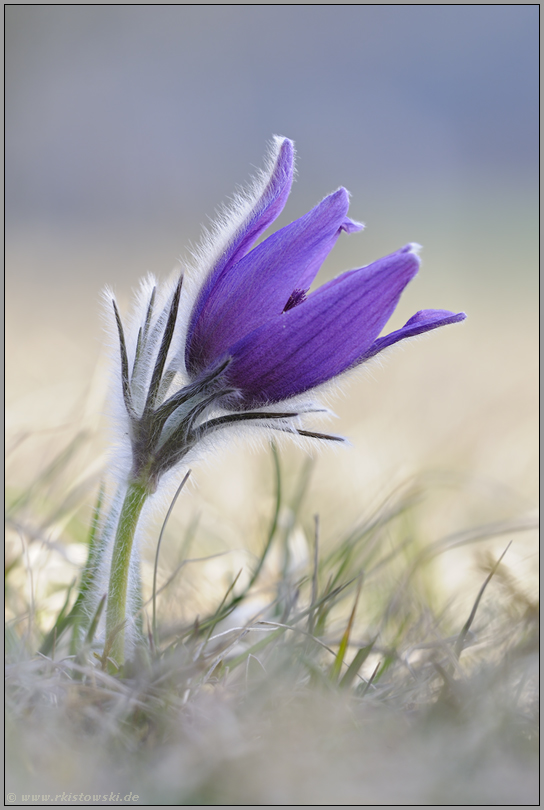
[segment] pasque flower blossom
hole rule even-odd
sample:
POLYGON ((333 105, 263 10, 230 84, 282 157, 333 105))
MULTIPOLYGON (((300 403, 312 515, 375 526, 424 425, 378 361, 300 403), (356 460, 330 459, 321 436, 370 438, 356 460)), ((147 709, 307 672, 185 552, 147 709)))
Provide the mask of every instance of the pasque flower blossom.
POLYGON ((424 310, 416 313, 402 328, 380 337, 406 286, 419 270, 418 245, 410 244, 371 264, 347 272, 309 293, 314 278, 342 232, 351 235, 364 227, 348 217, 349 195, 343 187, 331 194, 308 213, 270 236, 254 248, 256 241, 281 213, 291 189, 295 153, 291 140, 275 138, 267 172, 260 176, 248 198, 239 198, 222 225, 205 244, 187 290, 182 289, 182 276, 157 310, 157 289, 152 280, 144 283, 130 333, 132 348, 127 347, 119 314, 113 300, 121 344, 121 379, 133 457, 131 478, 143 480, 152 491, 163 473, 174 466, 207 434, 237 422, 262 421, 272 428, 286 429, 312 436, 311 432, 288 427, 286 422, 301 414, 300 397, 367 360, 398 341, 465 319, 465 314, 441 310, 424 310), (207 419, 213 409, 222 415, 207 419), (286 405, 285 412, 277 410, 281 402, 286 405))
MULTIPOLYGON (((120 386, 123 398, 124 434, 129 436, 131 452, 125 500, 120 511, 112 563, 108 603, 108 627, 111 634, 124 618, 128 570, 133 536, 144 500, 156 490, 163 475, 184 460, 196 445, 212 433, 236 424, 253 424, 317 439, 342 439, 302 429, 299 416, 319 409, 303 396, 366 361, 396 342, 464 319, 466 314, 440 310, 421 310, 400 329, 380 336, 405 287, 418 271, 417 245, 410 244, 367 266, 346 272, 310 293, 311 286, 321 266, 342 233, 353 234, 364 227, 348 217, 349 195, 343 187, 328 196, 308 213, 255 245, 259 238, 284 209, 293 178, 294 150, 291 140, 276 137, 267 166, 246 197, 240 195, 198 252, 196 266, 172 288, 159 288, 151 278, 142 285, 137 307, 126 333, 112 296, 120 347, 120 386)), ((123 645, 117 641, 116 657, 123 658, 123 645)))
POLYGON ((251 251, 251 246, 282 210, 289 192, 293 175, 293 145, 288 139, 277 139, 275 159, 269 179, 261 194, 231 237, 228 245, 205 279, 192 312, 186 341, 185 358, 189 373, 195 377, 225 357, 232 358, 226 377, 240 394, 239 405, 250 408, 278 402, 309 390, 364 362, 387 347, 403 339, 464 319, 465 315, 442 310, 419 311, 400 329, 384 337, 378 337, 394 310, 404 288, 418 271, 417 245, 409 245, 365 267, 347 272, 308 294, 309 289, 317 273, 342 231, 350 234, 364 227, 348 217, 349 195, 343 187, 327 197, 309 213, 273 234, 251 251))

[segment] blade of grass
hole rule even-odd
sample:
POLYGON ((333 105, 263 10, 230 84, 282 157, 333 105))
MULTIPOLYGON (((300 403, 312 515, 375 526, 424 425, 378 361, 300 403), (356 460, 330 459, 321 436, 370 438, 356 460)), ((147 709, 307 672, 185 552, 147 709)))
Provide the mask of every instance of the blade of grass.
POLYGON ((152 597, 152 632, 154 645, 156 648, 156 607, 157 585, 157 579, 158 563, 161 544, 165 529, 177 499, 184 487, 191 474, 191 469, 189 469, 180 484, 173 498, 161 528, 158 540, 154 563, 152 597))
POLYGON ((356 678, 361 667, 371 653, 376 641, 377 636, 367 645, 359 649, 353 659, 344 675, 340 681, 339 686, 342 688, 348 688, 356 678))
MULTIPOLYGON (((328 603, 322 600, 320 605, 316 604, 317 610, 315 614, 316 616, 316 620, 314 628, 314 634, 319 636, 323 635, 325 629, 329 608, 328 603)), ((331 573, 324 590, 324 597, 327 597, 332 591, 332 583, 333 577, 331 573)))
MULTIPOLYGON (((316 513, 314 517, 315 532, 314 533, 314 560, 312 582, 312 586, 310 608, 314 605, 317 599, 318 589, 318 572, 319 550, 319 517, 316 513)), ((311 608, 308 618, 308 632, 313 635, 314 625, 315 611, 311 608)))
POLYGON ((259 576, 269 551, 277 529, 282 497, 281 474, 281 469, 279 459, 279 455, 276 444, 272 442, 271 446, 274 468, 275 499, 273 515, 266 542, 256 567, 244 591, 237 599, 236 603, 243 599, 257 580, 259 576))
POLYGON ((289 519, 286 523, 283 534, 284 558, 282 575, 284 580, 288 579, 287 574, 289 567, 290 558, 288 542, 290 532, 295 524, 299 514, 304 497, 307 491, 313 469, 315 465, 315 460, 310 457, 305 462, 302 467, 295 495, 291 503, 289 519))
POLYGON ((463 649, 465 640, 477 612, 480 602, 487 587, 511 545, 512 541, 511 540, 493 567, 480 589, 469 616, 456 641, 454 648, 454 655, 459 659, 463 649))
POLYGON ((105 605, 106 599, 107 594, 104 594, 100 601, 93 617, 86 635, 85 642, 88 646, 91 644, 94 638, 99 621, 105 605))
POLYGON ((240 576, 243 570, 243 568, 238 572, 233 581, 227 590, 222 600, 213 617, 210 625, 210 629, 207 635, 206 641, 208 641, 212 634, 215 627, 220 620, 221 611, 228 598, 229 594, 233 591, 240 576))
POLYGON ((370 678, 361 689, 360 696, 363 697, 366 695, 374 681, 381 666, 381 662, 378 662, 370 678))
MULTIPOLYGON (((82 665, 86 664, 87 654, 91 646, 106 602, 107 594, 103 594, 92 618, 84 642, 76 654, 75 662, 82 665)), ((102 668, 105 669, 107 658, 113 642, 113 638, 106 640, 105 650, 102 657, 95 653, 95 656, 98 657, 102 664, 102 668)), ((119 631, 124 624, 119 627, 119 631)))
POLYGON ((65 601, 58 615, 53 627, 46 636, 40 647, 39 651, 43 656, 48 656, 59 638, 69 624, 72 618, 72 613, 66 614, 70 600, 71 594, 77 580, 74 580, 67 589, 67 593, 65 601))
POLYGON ((349 640, 354 620, 362 585, 362 576, 360 576, 354 603, 346 628, 342 637, 336 657, 331 669, 330 678, 333 683, 337 683, 343 666, 346 652, 349 644, 349 640))
POLYGON ((97 550, 96 536, 104 497, 104 486, 101 485, 93 512, 87 543, 88 547, 87 560, 82 575, 77 598, 70 612, 65 615, 74 583, 70 586, 65 603, 61 609, 54 626, 43 642, 40 651, 43 655, 48 655, 51 650, 55 631, 57 641, 65 629, 71 625, 73 629, 70 645, 70 654, 77 655, 79 642, 78 633, 79 628, 88 616, 85 608, 85 601, 95 573, 97 550))
POLYGON ((85 609, 85 604, 96 573, 98 558, 98 547, 97 536, 105 493, 105 485, 102 483, 99 490, 93 513, 87 542, 88 548, 87 558, 83 572, 79 592, 70 616, 73 623, 73 629, 71 643, 71 653, 75 654, 77 650, 78 637, 80 625, 84 622, 87 617, 87 612, 85 609))

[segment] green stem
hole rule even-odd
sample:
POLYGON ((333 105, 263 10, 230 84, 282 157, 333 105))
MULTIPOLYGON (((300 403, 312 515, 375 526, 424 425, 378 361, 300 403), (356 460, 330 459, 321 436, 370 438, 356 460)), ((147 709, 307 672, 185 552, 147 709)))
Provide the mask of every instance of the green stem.
POLYGON ((126 610, 129 570, 134 536, 142 508, 149 493, 148 489, 139 482, 129 483, 119 518, 113 551, 111 570, 108 591, 106 621, 106 644, 105 657, 111 657, 120 668, 124 663, 126 610))

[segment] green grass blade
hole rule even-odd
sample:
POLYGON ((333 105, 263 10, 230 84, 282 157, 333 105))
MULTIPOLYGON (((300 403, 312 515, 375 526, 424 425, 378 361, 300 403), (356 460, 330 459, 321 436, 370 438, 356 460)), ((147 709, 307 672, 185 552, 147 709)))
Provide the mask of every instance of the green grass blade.
POLYGON ((67 590, 66 598, 53 627, 46 636, 39 650, 42 655, 47 656, 50 654, 61 635, 69 625, 73 619, 71 611, 67 616, 67 611, 71 596, 72 591, 75 585, 75 579, 67 590))
POLYGON ((339 684, 341 688, 348 688, 354 681, 360 669, 372 651, 377 638, 375 638, 367 645, 359 649, 354 657, 342 679, 341 679, 339 684))
POLYGON ((337 683, 339 679, 348 645, 359 599, 362 584, 362 580, 360 579, 356 594, 355 601, 346 628, 342 637, 336 657, 331 669, 330 678, 333 683, 337 683))

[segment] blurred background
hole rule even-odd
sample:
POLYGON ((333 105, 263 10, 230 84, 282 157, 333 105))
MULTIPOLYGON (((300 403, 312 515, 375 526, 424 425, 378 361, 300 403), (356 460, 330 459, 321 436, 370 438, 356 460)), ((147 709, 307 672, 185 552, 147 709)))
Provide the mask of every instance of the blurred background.
MULTIPOLYGON (((165 279, 220 204, 261 165, 268 139, 278 133, 296 142, 298 177, 278 227, 294 219, 342 184, 352 192, 351 216, 366 223, 364 234, 341 238, 317 281, 367 263, 413 240, 424 245, 421 274, 406 292, 387 330, 399 327, 419 308, 445 308, 469 313, 467 321, 401 347, 351 381, 345 395, 332 403, 340 418, 328 427, 350 438, 350 450, 320 452, 306 501, 309 516, 319 510, 325 539, 343 531, 399 485, 420 475, 430 498, 421 525, 423 543, 488 522, 518 520, 532 514, 537 499, 537 300, 538 7, 534 5, 213 5, 11 5, 6 8, 6 198, 8 479, 12 487, 26 487, 81 428, 91 436, 74 482, 98 477, 104 464, 106 371, 101 345, 100 292, 105 284, 113 286, 125 307, 140 277, 150 270, 165 279)), ((211 551, 259 544, 260 521, 270 504, 272 474, 268 448, 251 453, 236 445, 195 471, 193 490, 177 518, 182 523, 200 508, 203 541, 211 551)), ((511 531, 510 565, 520 582, 530 588, 537 571, 535 536, 511 531)), ((462 593, 475 561, 466 551, 453 562, 450 554, 440 570, 447 592, 462 593)), ((285 472, 296 477, 302 454, 285 449, 285 472)))

